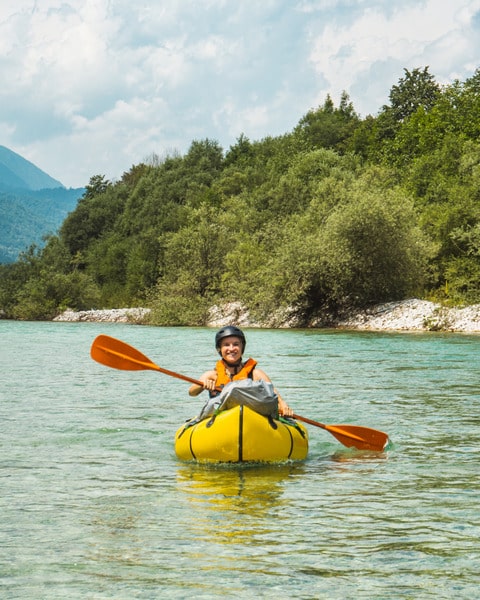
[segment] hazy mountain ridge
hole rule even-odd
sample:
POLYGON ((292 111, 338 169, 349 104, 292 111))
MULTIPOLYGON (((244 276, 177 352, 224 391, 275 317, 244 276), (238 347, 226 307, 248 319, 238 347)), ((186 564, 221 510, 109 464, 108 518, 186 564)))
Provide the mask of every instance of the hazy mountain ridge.
POLYGON ((67 214, 73 210, 84 192, 84 188, 72 189, 65 188, 62 183, 54 179, 30 162, 4 146, 0 146, 0 263, 14 262, 21 251, 25 250, 32 244, 43 245, 43 236, 52 233, 56 233, 67 214))
POLYGON ((26 189, 30 190, 51 189, 59 187, 64 188, 63 184, 51 177, 32 163, 13 151, 1 145, 0 146, 0 184, 3 190, 5 186, 14 189, 26 189))

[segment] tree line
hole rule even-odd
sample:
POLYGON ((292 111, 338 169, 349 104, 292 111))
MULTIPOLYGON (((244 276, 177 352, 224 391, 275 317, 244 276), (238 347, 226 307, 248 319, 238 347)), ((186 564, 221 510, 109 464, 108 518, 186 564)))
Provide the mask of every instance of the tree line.
POLYGON ((389 102, 374 116, 359 117, 345 91, 337 107, 329 95, 321 106, 307 112, 290 133, 253 142, 242 134, 227 151, 212 139, 193 140, 186 154, 153 155, 112 182, 100 174, 92 177, 75 210, 67 216, 57 235, 48 236, 43 247, 30 246, 14 264, 0 265, 0 309, 6 317, 20 319, 50 319, 68 307, 76 310, 144 305, 152 308, 152 323, 163 325, 203 325, 213 304, 238 300, 260 319, 269 317, 271 324, 283 310, 295 315, 300 323, 325 322, 346 310, 414 296, 457 305, 480 303, 480 68, 470 78, 441 87, 427 68, 407 70, 389 92, 389 102))

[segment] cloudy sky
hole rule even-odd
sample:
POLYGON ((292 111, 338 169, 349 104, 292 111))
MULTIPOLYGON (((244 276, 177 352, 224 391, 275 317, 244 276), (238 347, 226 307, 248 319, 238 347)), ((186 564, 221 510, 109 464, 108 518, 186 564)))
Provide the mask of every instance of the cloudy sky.
POLYGON ((389 91, 408 70, 429 65, 430 73, 442 84, 471 77, 480 65, 480 0, 0 0, 0 143, 23 156, 68 187, 82 187, 97 173, 113 180, 154 153, 161 157, 174 151, 185 153, 193 140, 214 139, 227 151, 241 133, 254 140, 291 131, 309 109, 319 106, 329 93, 337 106, 342 90, 346 90, 360 116, 375 115, 388 100, 389 91))

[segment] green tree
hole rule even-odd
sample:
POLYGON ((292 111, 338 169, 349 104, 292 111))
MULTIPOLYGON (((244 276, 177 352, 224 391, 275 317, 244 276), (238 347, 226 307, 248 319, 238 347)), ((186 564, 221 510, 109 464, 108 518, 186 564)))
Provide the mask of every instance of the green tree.
POLYGON ((29 280, 37 275, 38 269, 36 256, 38 251, 38 247, 32 244, 25 252, 21 253, 16 263, 0 264, 0 313, 7 318, 14 318, 13 312, 20 293, 23 287, 29 280))
POLYGON ((328 94, 323 105, 316 110, 312 110, 302 117, 294 131, 295 135, 301 135, 305 142, 308 148, 325 148, 334 149, 340 152, 345 151, 350 144, 350 140, 359 124, 360 120, 349 98, 348 94, 344 91, 342 94, 340 104, 338 108, 335 107, 331 98, 328 94))
POLYGON ((205 323, 206 309, 219 291, 227 249, 233 242, 233 234, 220 225, 217 210, 209 206, 204 205, 192 210, 189 215, 188 223, 177 231, 164 234, 161 239, 164 255, 164 273, 159 280, 152 299, 154 310, 152 318, 155 323, 164 324, 167 317, 175 324, 188 324, 182 320, 188 315, 196 321, 190 324, 200 325, 205 323))
POLYGON ((400 189, 391 186, 388 173, 367 172, 356 182, 338 181, 330 188, 339 201, 335 204, 315 201, 302 217, 297 219, 289 231, 290 241, 286 240, 282 246, 282 254, 275 259, 275 271, 283 274, 277 281, 277 290, 282 292, 277 296, 277 302, 300 306, 300 312, 308 316, 327 311, 334 312, 347 308, 363 306, 373 303, 403 298, 422 291, 425 278, 427 261, 432 248, 418 226, 413 204, 400 189))
POLYGON ((125 203, 125 198, 117 192, 114 186, 99 186, 104 190, 95 195, 91 192, 87 192, 79 202, 75 211, 69 214, 63 223, 59 233, 63 242, 73 256, 78 255, 82 256, 87 250, 91 243, 113 229, 117 220, 122 213, 125 203))
POLYGON ((96 197, 105 193, 112 184, 106 179, 104 175, 96 175, 91 177, 85 189, 85 194, 84 192, 83 198, 87 199, 91 199, 96 197))
POLYGON ((420 108, 427 112, 431 110, 437 101, 440 94, 440 86, 436 82, 434 76, 429 73, 428 66, 422 69, 416 68, 411 71, 404 69, 405 76, 399 80, 397 85, 392 86, 389 95, 390 105, 387 109, 391 111, 396 122, 403 122, 420 108))
POLYGON ((70 270, 70 256, 65 246, 57 236, 48 236, 45 247, 40 250, 33 248, 22 257, 21 261, 29 272, 29 276, 24 279, 16 294, 14 303, 10 309, 13 318, 33 320, 50 320, 63 310, 69 307, 78 310, 91 308, 99 301, 99 288, 88 275, 75 269, 70 270))
POLYGON ((235 144, 231 146, 225 156, 224 166, 229 166, 233 164, 237 164, 244 166, 249 163, 253 156, 253 149, 250 140, 242 133, 237 139, 235 144))
MULTIPOLYGON (((423 70, 416 68, 412 71, 404 69, 405 76, 399 80, 397 85, 392 86, 389 95, 390 105, 384 105, 378 116, 376 125, 377 137, 377 143, 394 139, 399 128, 413 115, 420 110, 425 114, 432 110, 441 95, 441 90, 434 78, 429 72, 427 66, 423 70)), ((385 153, 388 159, 392 149, 387 145, 385 153)))

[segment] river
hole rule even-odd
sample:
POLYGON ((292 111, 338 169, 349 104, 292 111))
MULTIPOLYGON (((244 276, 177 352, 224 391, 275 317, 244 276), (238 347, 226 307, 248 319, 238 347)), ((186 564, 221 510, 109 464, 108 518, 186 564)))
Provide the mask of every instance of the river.
POLYGON ((177 461, 172 443, 176 429, 199 410, 203 399, 187 396, 188 383, 151 371, 127 372, 110 369, 89 359, 89 348, 96 335, 104 333, 130 343, 160 366, 196 378, 215 362, 214 330, 203 328, 162 328, 100 323, 39 323, 0 321, 1 386, 0 391, 1 452, 0 457, 0 598, 5 599, 50 599, 215 598, 441 599, 477 597, 480 584, 479 437, 480 413, 480 336, 456 334, 398 334, 302 330, 247 330, 247 354, 255 357, 297 414, 329 424, 351 423, 387 431, 394 446, 384 454, 347 449, 325 430, 309 426, 310 450, 305 462, 270 466, 203 466, 177 461))

